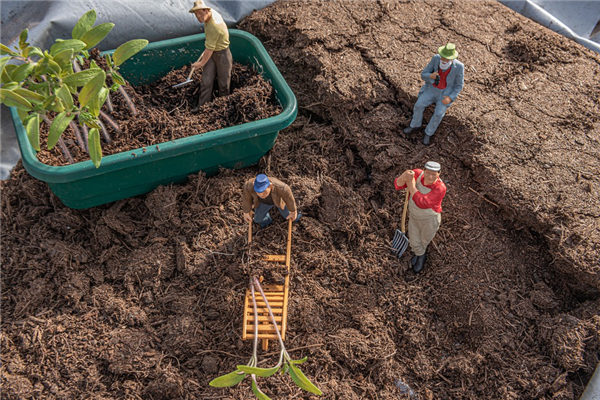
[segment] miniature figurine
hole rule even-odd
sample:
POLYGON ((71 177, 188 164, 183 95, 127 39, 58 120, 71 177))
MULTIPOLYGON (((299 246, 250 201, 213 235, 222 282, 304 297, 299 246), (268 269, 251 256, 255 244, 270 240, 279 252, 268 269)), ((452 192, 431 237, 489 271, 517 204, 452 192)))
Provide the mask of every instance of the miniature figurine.
POLYGON ((204 24, 206 37, 205 45, 205 49, 199 60, 192 64, 193 68, 202 70, 202 78, 198 102, 198 106, 191 111, 196 113, 199 107, 212 99, 212 95, 215 77, 217 78, 218 84, 218 92, 219 96, 224 96, 229 94, 233 61, 230 49, 229 31, 221 15, 216 11, 207 6, 202 0, 197 0, 189 11, 195 15, 199 22, 204 24))
POLYGON ((269 212, 272 207, 276 206, 283 218, 287 219, 291 219, 295 222, 301 218, 301 214, 297 210, 295 200, 290 188, 288 185, 273 177, 269 178, 264 174, 258 174, 255 179, 250 179, 245 182, 243 189, 242 202, 242 206, 244 217, 247 222, 251 222, 251 211, 255 208, 254 222, 259 224, 261 228, 264 228, 272 223, 272 219, 269 212))
POLYGON ((431 139, 438 127, 447 110, 453 103, 462 89, 464 84, 464 65, 456 59, 459 56, 454 43, 447 43, 446 45, 438 48, 438 54, 434 55, 428 64, 421 73, 421 77, 425 83, 419 91, 418 98, 414 106, 412 119, 408 127, 404 128, 403 132, 407 135, 422 126, 423 113, 425 108, 431 104, 435 103, 436 105, 433 115, 425 129, 425 133, 422 144, 429 145, 431 139))
POLYGON ((410 261, 414 271, 418 273, 423 270, 427 255, 427 247, 434 237, 441 223, 442 201, 446 193, 446 186, 440 178, 440 164, 429 160, 422 169, 407 170, 393 181, 397 191, 406 188, 410 194, 408 209, 409 220, 408 227, 409 242, 414 255, 410 261))

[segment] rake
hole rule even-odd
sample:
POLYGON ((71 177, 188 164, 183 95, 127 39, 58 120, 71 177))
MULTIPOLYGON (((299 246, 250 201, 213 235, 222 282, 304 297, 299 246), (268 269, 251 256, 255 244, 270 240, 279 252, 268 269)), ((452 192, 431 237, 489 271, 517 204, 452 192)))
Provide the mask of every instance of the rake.
POLYGON ((407 188, 406 192, 405 199, 402 216, 401 225, 401 230, 396 229, 393 240, 391 245, 393 254, 400 258, 406 250, 408 246, 409 241, 405 234, 406 229, 405 228, 406 217, 409 198, 409 192, 407 188))

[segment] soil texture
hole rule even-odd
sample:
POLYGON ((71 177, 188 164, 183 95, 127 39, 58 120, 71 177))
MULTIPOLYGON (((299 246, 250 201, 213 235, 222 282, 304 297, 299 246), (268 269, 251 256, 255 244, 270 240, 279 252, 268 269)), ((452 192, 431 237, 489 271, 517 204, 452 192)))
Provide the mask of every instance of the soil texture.
MULTIPOLYGON (((207 382, 249 360, 253 343, 241 340, 243 301, 250 273, 262 273, 267 281, 281 282, 284 275, 258 260, 262 254, 284 254, 287 224, 275 211, 273 225, 255 231, 253 243, 246 244, 248 226, 241 216, 242 183, 262 171, 289 183, 304 217, 293 227, 290 292, 286 346, 293 358, 309 357, 301 370, 324 391, 323 399, 578 399, 600 359, 599 202, 600 140, 598 111, 600 56, 527 20, 496 2, 294 2, 285 0, 249 15, 239 26, 260 38, 299 100, 299 116, 256 167, 220 173, 216 176, 192 175, 186 184, 160 187, 149 194, 86 210, 71 210, 62 205, 45 184, 30 177, 19 164, 2 187, 2 295, 2 392, 7 399, 253 399, 248 381, 227 389, 210 388, 207 382), (405 169, 420 167, 428 160, 440 161, 447 192, 440 230, 430 246, 425 270, 417 276, 409 268, 410 250, 398 261, 388 247, 401 218, 403 192, 394 192, 393 179, 405 169), (455 42, 465 67, 465 89, 448 111, 429 148, 422 145, 420 132, 407 138, 400 131, 408 123, 420 84, 420 72, 440 45, 448 41, 455 42)), ((272 399, 319 398, 298 389, 288 377, 259 378, 259 385, 272 399)), ((268 352, 259 351, 260 367, 274 365, 280 352, 273 341, 268 352)))

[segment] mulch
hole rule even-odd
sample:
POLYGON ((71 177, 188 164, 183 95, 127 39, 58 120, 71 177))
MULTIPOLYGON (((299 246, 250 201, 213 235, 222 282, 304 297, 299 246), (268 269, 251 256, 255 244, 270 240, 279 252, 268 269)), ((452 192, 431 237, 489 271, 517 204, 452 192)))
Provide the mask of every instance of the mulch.
MULTIPOLYGON (((248 381, 230 389, 212 389, 207 382, 249 360, 253 344, 241 340, 243 298, 250 273, 267 269, 257 259, 264 253, 283 254, 287 225, 278 214, 272 226, 257 231, 252 245, 246 245, 247 227, 241 213, 241 183, 263 171, 290 184, 304 217, 293 229, 289 314, 286 346, 293 358, 309 357, 302 371, 323 390, 325 399, 488 399, 578 399, 600 358, 600 309, 598 253, 598 176, 598 139, 597 98, 598 56, 519 16, 496 2, 365 2, 278 2, 247 17, 239 26, 260 38, 299 100, 299 117, 290 127, 281 132, 272 150, 254 168, 221 171, 217 176, 192 175, 185 184, 160 187, 148 194, 85 210, 66 209, 47 187, 16 166, 9 180, 2 182, 2 334, 2 385, 5 398, 110 399, 253 398, 248 381), (399 260, 390 255, 389 242, 400 222, 403 193, 393 191, 393 178, 407 168, 419 167, 429 158, 442 163, 442 178, 448 187, 441 227, 430 248, 427 266, 418 276, 409 269, 410 250, 399 260), (439 45, 448 40, 456 42, 466 68, 465 89, 447 113, 429 148, 422 145, 418 134, 405 139, 400 130, 408 122, 420 84, 419 73, 439 45)), ((274 399, 318 398, 296 388, 288 376, 259 379, 260 387, 274 399)), ((279 347, 273 343, 267 353, 259 352, 260 366, 275 365, 279 347)), ((275 272, 268 279, 282 279, 275 272)))

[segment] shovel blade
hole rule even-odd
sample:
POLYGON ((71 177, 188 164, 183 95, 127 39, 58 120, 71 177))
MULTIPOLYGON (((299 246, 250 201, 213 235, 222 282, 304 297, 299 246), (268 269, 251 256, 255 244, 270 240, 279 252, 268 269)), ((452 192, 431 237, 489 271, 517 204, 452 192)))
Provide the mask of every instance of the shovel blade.
POLYGON ((181 87, 193 82, 193 81, 194 80, 191 79, 187 80, 183 82, 172 86, 172 88, 176 88, 181 87))
POLYGON ((396 228, 395 232, 394 237, 391 244, 392 252, 395 255, 399 258, 401 257, 408 247, 409 241, 405 234, 396 228))

